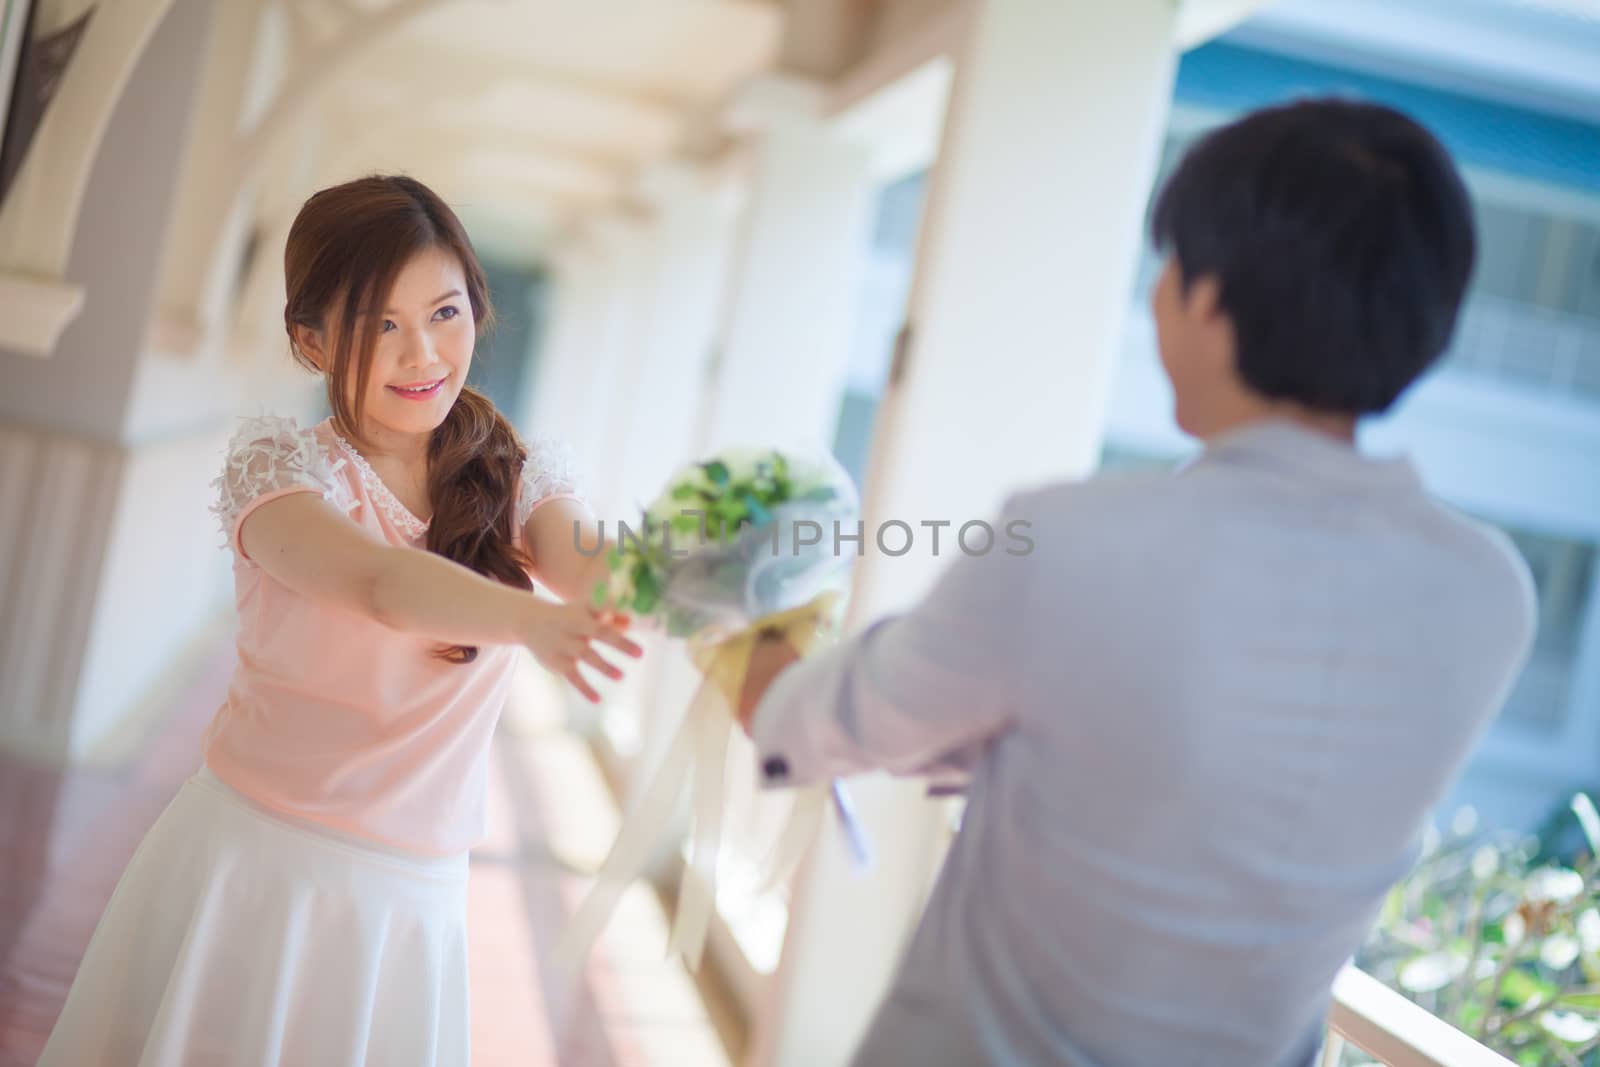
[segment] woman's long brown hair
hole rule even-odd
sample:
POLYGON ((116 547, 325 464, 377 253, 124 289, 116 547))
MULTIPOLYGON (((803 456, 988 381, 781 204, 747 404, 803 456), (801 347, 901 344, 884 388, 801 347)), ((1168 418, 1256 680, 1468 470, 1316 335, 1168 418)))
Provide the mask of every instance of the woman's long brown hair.
MULTIPOLYGON (((336 427, 348 440, 357 441, 377 333, 376 329, 356 330, 356 322, 379 323, 399 273, 414 256, 434 247, 452 254, 462 266, 477 333, 481 337, 494 324, 485 273, 458 217, 431 189, 408 177, 374 175, 317 192, 303 206, 291 228, 285 252, 286 325, 295 358, 308 368, 324 372, 336 427), (325 337, 328 367, 317 366, 294 342, 296 326, 323 331, 338 302, 337 337, 325 337)), ((512 426, 480 392, 464 387, 443 423, 434 430, 429 444, 427 489, 432 515, 425 541, 427 549, 510 586, 531 591, 530 560, 515 542, 515 501, 526 451, 512 426)), ((472 662, 478 651, 471 646, 448 646, 437 653, 452 662, 472 662)))

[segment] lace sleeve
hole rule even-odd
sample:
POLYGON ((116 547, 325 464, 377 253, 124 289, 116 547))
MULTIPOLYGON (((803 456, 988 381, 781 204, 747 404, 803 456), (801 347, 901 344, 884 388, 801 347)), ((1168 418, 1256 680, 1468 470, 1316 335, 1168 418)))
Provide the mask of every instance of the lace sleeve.
POLYGON ((548 437, 537 437, 528 441, 528 456, 523 467, 520 481, 517 514, 517 525, 520 530, 536 508, 542 503, 557 499, 582 499, 578 488, 574 462, 571 451, 564 443, 548 437))
POLYGON ((357 502, 339 472, 343 459, 331 463, 311 431, 302 431, 292 419, 264 416, 244 420, 229 444, 222 473, 211 483, 218 495, 211 509, 217 517, 228 544, 244 559, 237 535, 242 521, 255 507, 281 495, 296 492, 315 492, 343 511, 349 512, 357 502))

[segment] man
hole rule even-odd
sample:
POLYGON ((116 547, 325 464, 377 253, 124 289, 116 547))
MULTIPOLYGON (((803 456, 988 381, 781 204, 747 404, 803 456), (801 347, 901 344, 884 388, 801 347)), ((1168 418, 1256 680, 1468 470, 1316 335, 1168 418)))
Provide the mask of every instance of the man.
POLYGON ((1366 936, 1386 891, 1415 862, 1421 829, 1517 676, 1531 643, 1532 583, 1506 540, 1429 500, 1409 462, 1366 459, 1354 447, 1358 419, 1385 411, 1447 348, 1476 252, 1468 196, 1444 149, 1425 130, 1388 108, 1319 100, 1265 110, 1209 135, 1189 153, 1157 199, 1152 235, 1168 259, 1152 300, 1162 361, 1175 392, 1177 422, 1206 448, 1179 476, 1055 485, 1012 497, 1001 520, 1028 519, 1033 553, 961 558, 916 609, 804 663, 779 641, 759 646, 741 710, 771 787, 793 786, 876 769, 909 774, 956 761, 970 771, 969 806, 920 927, 855 1061, 858 1067, 1017 1064, 1303 1066, 1314 1058, 1334 976, 1366 936))

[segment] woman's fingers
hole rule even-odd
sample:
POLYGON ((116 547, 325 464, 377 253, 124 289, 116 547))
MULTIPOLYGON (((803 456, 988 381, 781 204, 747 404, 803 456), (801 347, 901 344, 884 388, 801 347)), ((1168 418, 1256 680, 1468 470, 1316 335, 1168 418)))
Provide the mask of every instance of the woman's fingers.
POLYGON ((600 695, 588 682, 581 673, 576 663, 569 665, 564 674, 565 678, 591 703, 600 703, 600 695))
POLYGON ((620 680, 624 677, 622 670, 603 658, 594 649, 586 647, 581 654, 581 661, 587 664, 605 676, 613 680, 620 680))
POLYGON ((602 642, 634 658, 640 658, 643 654, 643 648, 629 639, 613 627, 603 624, 586 636, 590 640, 602 642))
POLYGON ((568 634, 585 642, 600 641, 634 658, 642 657, 644 651, 642 647, 625 636, 620 630, 632 623, 631 618, 619 613, 569 605, 570 613, 567 628, 568 634))
POLYGON ((643 655, 643 648, 623 635, 617 627, 631 622, 626 616, 568 605, 568 613, 559 625, 554 646, 547 648, 548 660, 544 661, 547 668, 563 677, 591 703, 599 703, 602 697, 580 670, 580 664, 586 665, 612 681, 623 679, 624 671, 601 656, 592 646, 591 642, 603 643, 635 659, 643 655))

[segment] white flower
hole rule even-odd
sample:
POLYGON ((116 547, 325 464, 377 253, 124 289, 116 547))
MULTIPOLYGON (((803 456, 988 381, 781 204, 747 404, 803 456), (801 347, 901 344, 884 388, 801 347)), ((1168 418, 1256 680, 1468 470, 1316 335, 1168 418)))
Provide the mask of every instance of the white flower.
POLYGON ((1449 952, 1435 952, 1417 958, 1406 964, 1399 973, 1399 984, 1409 992, 1418 993, 1434 992, 1448 985, 1462 974, 1468 962, 1464 954, 1449 952))
POLYGON ((1527 882, 1525 892, 1529 901, 1542 902, 1548 901, 1558 904, 1567 904, 1584 892, 1584 881, 1581 875, 1569 869, 1550 867, 1533 872, 1527 882))
POLYGON ((1573 1044, 1580 1044, 1588 1042, 1600 1035, 1600 1022, 1573 1012, 1547 1011, 1540 1015, 1540 1024, 1548 1033, 1560 1040, 1573 1044))
POLYGON ((1553 934, 1546 939, 1541 950, 1541 961, 1552 970, 1559 971, 1565 970, 1577 959, 1580 949, 1577 939, 1565 934, 1553 934))
POLYGON ((1479 820, 1477 810, 1468 804, 1459 809, 1453 819, 1451 827, 1453 833, 1458 836, 1465 837, 1469 836, 1476 830, 1479 820))
POLYGON ((1600 913, 1593 908, 1589 908, 1582 912, 1577 921, 1577 930, 1583 951, 1587 954, 1593 954, 1600 953, 1600 913))
POLYGON ((1475 851, 1471 864, 1471 869, 1475 878, 1481 881, 1492 877, 1499 869, 1499 854, 1493 847, 1485 845, 1475 851))
MULTIPOLYGON (((676 471, 662 491, 646 508, 646 515, 653 529, 668 525, 688 511, 698 516, 697 523, 703 525, 706 506, 702 493, 719 495, 723 487, 712 480, 705 468, 710 462, 722 462, 729 470, 730 480, 742 477, 739 461, 731 459, 724 453, 705 461, 688 464, 676 471)), ((751 473, 755 462, 751 459, 751 473)))
POLYGON ((1504 943, 1509 947, 1515 948, 1521 944, 1526 935, 1526 921, 1520 911, 1513 911, 1506 919, 1503 925, 1503 931, 1504 943))

